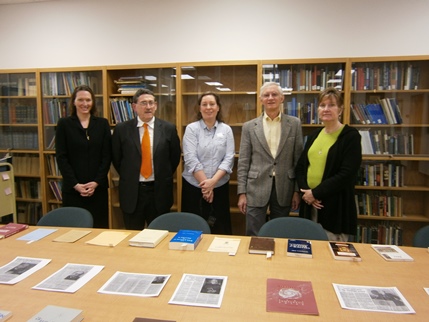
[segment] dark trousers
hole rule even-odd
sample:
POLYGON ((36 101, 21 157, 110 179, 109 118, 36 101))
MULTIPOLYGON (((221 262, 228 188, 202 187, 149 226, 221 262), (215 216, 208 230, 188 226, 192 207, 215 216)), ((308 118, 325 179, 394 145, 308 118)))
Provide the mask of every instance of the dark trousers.
POLYGON ((216 220, 211 226, 211 232, 214 234, 222 234, 231 235, 232 233, 229 194, 229 182, 219 187, 214 189, 214 197, 212 203, 208 203, 203 199, 201 189, 189 184, 184 178, 182 181, 182 211, 196 214, 208 220, 210 216, 216 220))
POLYGON ((77 191, 67 192, 62 193, 63 200, 62 201, 62 206, 67 207, 78 207, 83 208, 87 210, 92 214, 94 223, 94 228, 109 228, 108 217, 109 212, 108 207, 108 188, 97 187, 95 190, 93 195, 89 197, 82 197, 77 191))
POLYGON ((138 198, 137 205, 133 213, 123 213, 124 222, 126 229, 133 230, 143 230, 147 223, 147 225, 160 214, 158 214, 155 206, 154 189, 153 185, 149 185, 140 184, 139 187, 138 198))

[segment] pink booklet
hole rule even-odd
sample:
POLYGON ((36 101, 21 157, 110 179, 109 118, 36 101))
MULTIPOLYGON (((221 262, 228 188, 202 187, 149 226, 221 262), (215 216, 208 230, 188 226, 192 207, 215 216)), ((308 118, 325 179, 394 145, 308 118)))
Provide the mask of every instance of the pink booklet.
POLYGON ((301 314, 319 315, 316 301, 314 295, 312 285, 310 281, 300 281, 276 279, 267 279, 267 286, 266 309, 267 312, 283 312, 301 314))

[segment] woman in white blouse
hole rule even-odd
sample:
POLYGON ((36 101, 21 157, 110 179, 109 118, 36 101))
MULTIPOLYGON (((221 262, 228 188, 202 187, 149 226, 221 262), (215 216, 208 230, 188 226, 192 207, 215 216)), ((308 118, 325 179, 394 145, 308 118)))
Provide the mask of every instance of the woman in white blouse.
POLYGON ((212 233, 221 234, 232 234, 230 214, 229 189, 229 181, 233 166, 235 149, 233 133, 231 127, 222 121, 220 97, 212 92, 206 92, 200 96, 198 100, 199 110, 196 121, 189 124, 186 128, 183 140, 184 166, 182 189, 182 211, 197 214, 206 219, 211 227, 212 233))

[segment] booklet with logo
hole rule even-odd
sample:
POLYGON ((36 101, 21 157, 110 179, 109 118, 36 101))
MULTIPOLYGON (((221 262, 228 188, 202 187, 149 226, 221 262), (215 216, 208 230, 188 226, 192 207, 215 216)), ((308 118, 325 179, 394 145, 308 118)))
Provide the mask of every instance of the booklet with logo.
POLYGON ((414 261, 414 259, 404 251, 402 249, 395 245, 381 245, 377 244, 375 245, 371 245, 372 248, 382 257, 387 261, 414 261))

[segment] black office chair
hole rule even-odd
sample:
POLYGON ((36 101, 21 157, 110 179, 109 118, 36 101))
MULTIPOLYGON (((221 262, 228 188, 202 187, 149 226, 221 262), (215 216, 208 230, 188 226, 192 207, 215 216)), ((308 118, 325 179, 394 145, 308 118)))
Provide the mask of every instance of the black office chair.
POLYGON ((279 217, 281 218, 276 218, 269 221, 264 224, 259 231, 258 236, 280 238, 306 239, 315 240, 328 240, 328 237, 322 226, 317 223, 310 220, 298 217, 279 217))
POLYGON ((37 222, 37 226, 49 226, 68 227, 72 227, 93 228, 93 218, 91 213, 87 210, 82 208, 76 207, 62 207, 53 210, 42 216, 40 220, 37 222))
POLYGON ((428 225, 419 229, 415 234, 413 240, 413 246, 416 247, 420 247, 424 248, 429 247, 429 225, 428 225))
POLYGON ((209 225, 202 217, 195 214, 184 212, 171 212, 162 215, 154 219, 148 226, 148 228, 153 229, 167 230, 170 232, 177 232, 182 229, 191 230, 199 230, 203 232, 203 234, 211 234, 211 230, 209 225))

